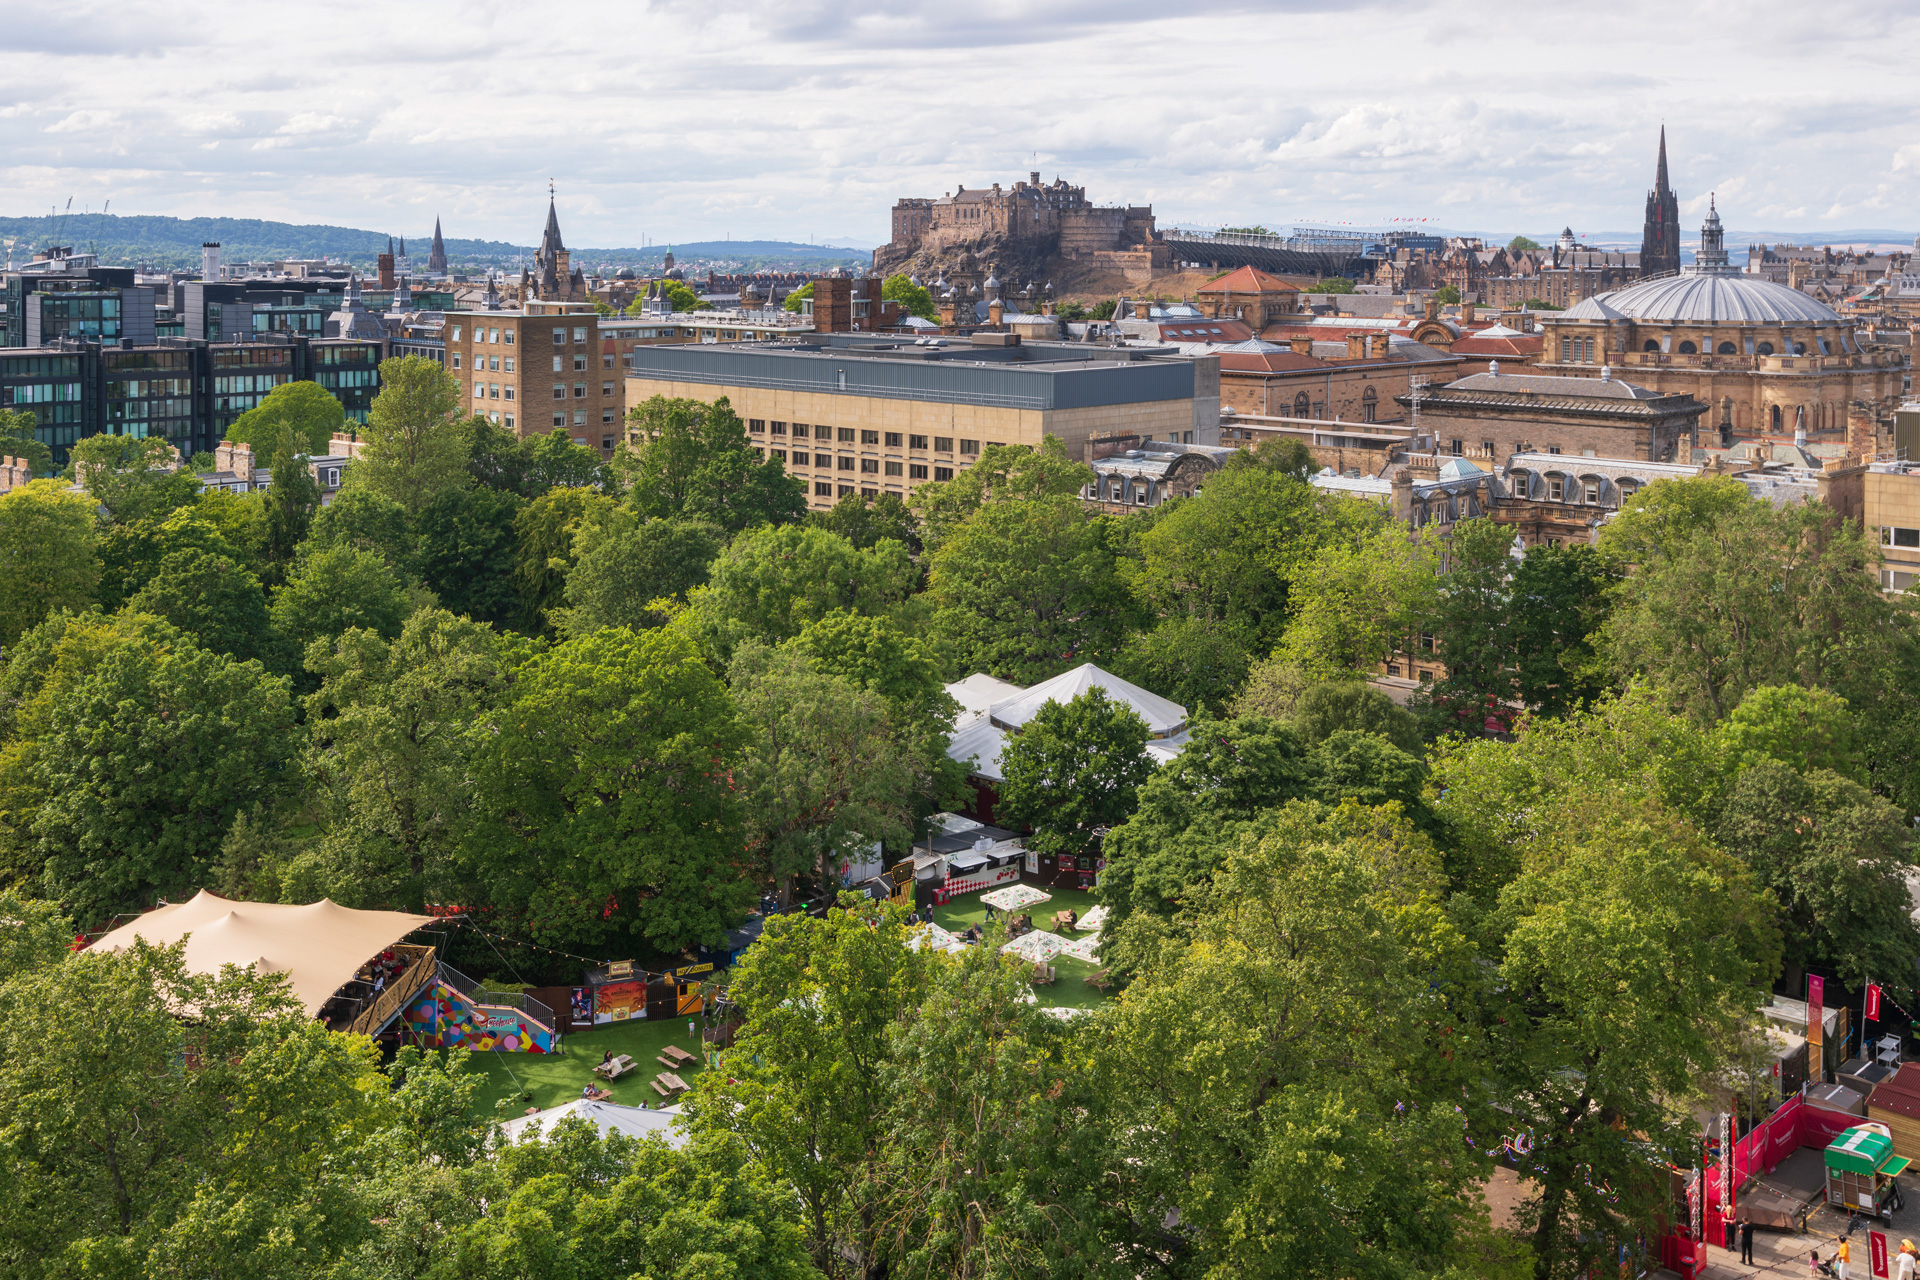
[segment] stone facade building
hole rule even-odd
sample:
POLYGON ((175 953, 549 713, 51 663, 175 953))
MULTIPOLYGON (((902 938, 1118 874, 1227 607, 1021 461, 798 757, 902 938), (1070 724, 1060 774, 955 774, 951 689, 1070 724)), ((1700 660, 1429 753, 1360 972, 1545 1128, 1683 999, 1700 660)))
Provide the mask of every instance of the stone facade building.
POLYGON ((533 300, 518 310, 451 313, 446 318, 445 343, 448 370, 462 386, 462 413, 480 415, 522 435, 540 435, 564 428, 575 442, 597 448, 608 458, 619 440, 622 399, 616 355, 603 349, 598 316, 590 304, 533 300))
POLYGON ((1471 376, 1398 397, 1422 433, 1432 437, 1438 453, 1487 459, 1534 452, 1575 457, 1691 462, 1701 419, 1709 406, 1684 394, 1669 394, 1613 379, 1510 374, 1495 372, 1471 376))
POLYGON ((1845 439, 1854 453, 1871 453, 1904 393, 1907 354, 1865 344, 1855 324, 1810 295, 1734 270, 1728 263, 1720 220, 1711 205, 1695 263, 1683 274, 1650 280, 1540 317, 1546 341, 1540 370, 1560 375, 1593 377, 1612 370, 1660 393, 1688 396, 1711 406, 1711 444, 1758 439, 1845 439))

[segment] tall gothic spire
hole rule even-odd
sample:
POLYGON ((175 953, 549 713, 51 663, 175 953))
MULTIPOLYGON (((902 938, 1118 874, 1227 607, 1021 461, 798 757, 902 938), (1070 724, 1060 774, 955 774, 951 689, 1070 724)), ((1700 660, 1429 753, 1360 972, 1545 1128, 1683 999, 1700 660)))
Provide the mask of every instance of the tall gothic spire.
POLYGON ((564 249, 558 225, 554 191, 550 182, 550 199, 549 212, 540 249, 550 254, 564 249))
POLYGON ((447 270, 446 254, 442 237, 440 220, 437 215, 430 251, 427 270, 431 273, 444 274, 447 270))
POLYGON ((1664 128, 1662 124, 1660 138, 1655 187, 1648 192, 1639 265, 1642 278, 1651 278, 1677 273, 1680 267, 1678 204, 1677 197, 1671 189, 1664 128))
POLYGON ((1660 134, 1655 191, 1663 195, 1670 190, 1666 141, 1663 123, 1660 130, 1660 134))

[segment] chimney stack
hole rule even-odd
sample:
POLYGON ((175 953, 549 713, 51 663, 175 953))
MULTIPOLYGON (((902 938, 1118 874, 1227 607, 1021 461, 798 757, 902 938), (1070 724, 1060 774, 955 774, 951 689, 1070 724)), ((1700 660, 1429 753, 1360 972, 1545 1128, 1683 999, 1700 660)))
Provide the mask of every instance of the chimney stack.
POLYGON ((1366 357, 1368 335, 1361 333, 1351 333, 1347 334, 1347 358, 1352 359, 1361 359, 1366 357))
POLYGON ((1313 353, 1313 338, 1309 335, 1289 337, 1289 346, 1294 354, 1311 357, 1313 353))

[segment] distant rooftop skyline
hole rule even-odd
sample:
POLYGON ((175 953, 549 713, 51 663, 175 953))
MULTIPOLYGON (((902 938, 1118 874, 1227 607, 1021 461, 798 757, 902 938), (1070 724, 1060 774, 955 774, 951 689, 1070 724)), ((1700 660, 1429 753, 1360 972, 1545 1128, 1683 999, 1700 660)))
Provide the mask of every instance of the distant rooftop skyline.
POLYGON ((1920 19, 1907 8, 1838 0, 1809 23, 1804 6, 1757 0, 1711 20, 1643 0, 1609 8, 1547 5, 1510 13, 1384 0, 1200 0, 1178 7, 1138 0, 988 0, 965 6, 919 0, 753 0, 722 6, 680 0, 555 5, 530 29, 521 10, 470 5, 336 3, 322 23, 307 9, 195 0, 176 6, 21 0, 0 31, 10 73, 0 85, 0 184, 16 217, 65 203, 129 214, 216 215, 368 227, 444 225, 448 237, 535 241, 552 178, 568 243, 605 247, 722 238, 883 243, 893 199, 1042 173, 1067 177, 1100 203, 1152 203, 1162 223, 1202 226, 1413 219, 1480 232, 1637 227, 1664 121, 1684 234, 1693 238, 1712 191, 1730 227, 1768 227, 1808 239, 1851 228, 1896 228, 1920 206, 1920 92, 1906 72, 1920 19))

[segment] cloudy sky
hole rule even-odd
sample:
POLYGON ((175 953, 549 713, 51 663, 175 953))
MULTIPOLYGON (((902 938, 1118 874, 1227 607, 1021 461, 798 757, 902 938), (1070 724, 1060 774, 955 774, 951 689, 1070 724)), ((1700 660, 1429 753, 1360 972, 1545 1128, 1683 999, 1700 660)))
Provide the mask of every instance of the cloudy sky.
POLYGON ((1163 225, 1424 219, 1484 233, 1637 228, 1663 120, 1689 233, 1714 188, 1730 227, 1816 233, 1863 227, 1920 228, 1920 5, 1754 0, 1460 6, 1415 0, 1184 0, 630 0, 626 3, 302 4, 13 0, 0 10, 0 214, 31 215, 66 200, 119 213, 248 216, 421 234, 440 214, 450 235, 533 241, 553 178, 570 244, 607 247, 727 237, 884 242, 892 200, 1043 173, 1083 183, 1097 202, 1152 202, 1163 225))

